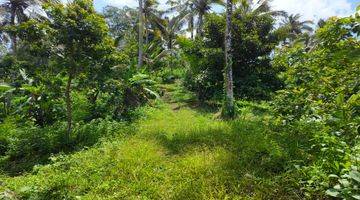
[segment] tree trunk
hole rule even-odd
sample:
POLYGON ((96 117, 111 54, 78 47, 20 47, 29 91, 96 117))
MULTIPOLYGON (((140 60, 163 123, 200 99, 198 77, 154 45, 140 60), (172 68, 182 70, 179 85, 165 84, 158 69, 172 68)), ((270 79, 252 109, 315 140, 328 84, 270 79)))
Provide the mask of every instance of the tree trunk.
POLYGON ((141 68, 143 64, 143 37, 144 31, 143 14, 143 0, 139 0, 139 39, 138 43, 139 47, 138 58, 138 68, 141 68))
POLYGON ((3 102, 3 106, 4 104, 3 109, 4 107, 4 113, 6 117, 7 113, 7 108, 6 97, 5 95, 3 102))
POLYGON ((170 50, 172 50, 172 38, 173 37, 169 36, 167 46, 168 50, 172 51, 170 50))
POLYGON ((70 139, 70 135, 72 130, 72 109, 71 92, 71 84, 73 77, 74 76, 72 71, 70 70, 69 69, 68 76, 67 84, 66 86, 65 97, 67 112, 67 134, 66 138, 68 143, 70 139))
POLYGON ((172 48, 173 50, 172 41, 172 36, 170 35, 168 39, 167 47, 169 51, 170 55, 170 58, 168 66, 171 68, 173 67, 173 55, 172 48))
POLYGON ((144 28, 145 26, 145 43, 146 45, 149 44, 149 23, 147 19, 148 19, 148 17, 145 13, 144 15, 145 20, 144 24, 145 22, 144 28))
POLYGON ((148 45, 150 41, 150 23, 148 19, 149 18, 146 13, 145 15, 144 13, 145 25, 145 44, 148 45))
POLYGON ((203 36, 203 19, 204 13, 200 12, 199 15, 197 31, 197 37, 198 35, 201 39, 203 36))
MULTIPOLYGON (((17 37, 16 33, 13 33, 9 36, 11 36, 11 48, 14 54, 15 52, 16 54, 17 46, 17 37)), ((11 26, 15 26, 16 11, 14 7, 11 7, 10 20, 10 24, 11 26)))
POLYGON ((146 31, 145 42, 146 45, 149 44, 149 30, 147 27, 146 31))
POLYGON ((232 16, 232 5, 231 0, 227 0, 226 9, 226 22, 225 43, 225 61, 226 59, 224 74, 224 85, 225 95, 222 113, 223 118, 234 118, 235 116, 234 96, 233 91, 233 80, 232 63, 233 65, 232 56, 232 36, 231 32, 232 22, 231 18, 232 16))
POLYGON ((190 34, 192 41, 194 38, 194 16, 191 14, 189 18, 189 23, 188 27, 189 25, 189 29, 191 36, 190 34))
POLYGON ((93 93, 89 95, 91 96, 88 97, 90 104, 93 104, 91 105, 95 106, 99 93, 100 95, 100 90, 97 90, 93 93))

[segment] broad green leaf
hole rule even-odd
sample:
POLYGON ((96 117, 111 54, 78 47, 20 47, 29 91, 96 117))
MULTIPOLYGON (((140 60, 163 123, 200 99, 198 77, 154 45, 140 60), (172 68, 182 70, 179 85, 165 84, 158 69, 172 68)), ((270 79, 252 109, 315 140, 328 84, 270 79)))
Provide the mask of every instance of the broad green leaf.
POLYGON ((356 194, 351 196, 354 197, 352 198, 359 200, 360 200, 360 195, 356 194))
POLYGON ((9 85, 5 83, 0 83, 0 92, 4 92, 11 89, 12 87, 9 85))
POLYGON ((330 174, 329 177, 330 178, 338 178, 340 177, 334 174, 330 174))
POLYGON ((336 104, 339 106, 341 106, 344 102, 344 98, 345 98, 343 93, 341 93, 337 96, 336 100, 336 104))
POLYGON ((350 182, 346 179, 342 179, 338 181, 346 188, 350 186, 350 182))
POLYGON ((334 189, 338 190, 342 189, 341 188, 340 184, 338 184, 334 186, 334 189))
POLYGON ((145 87, 144 90, 148 92, 150 94, 154 96, 158 99, 160 98, 160 95, 156 92, 150 89, 145 87))
POLYGON ((326 192, 327 195, 334 197, 338 197, 340 193, 336 190, 334 189, 328 189, 326 192))
POLYGON ((348 100, 348 103, 351 105, 356 105, 354 104, 359 103, 360 99, 360 92, 359 94, 355 94, 351 96, 348 100))
POLYGON ((356 171, 351 171, 349 174, 350 177, 354 180, 360 183, 360 173, 356 171))

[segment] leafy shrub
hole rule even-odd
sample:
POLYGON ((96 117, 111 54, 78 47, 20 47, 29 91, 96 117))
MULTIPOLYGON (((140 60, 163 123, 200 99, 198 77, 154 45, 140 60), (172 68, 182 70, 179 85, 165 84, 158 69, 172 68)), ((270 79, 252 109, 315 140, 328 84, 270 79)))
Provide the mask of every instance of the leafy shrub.
POLYGON ((350 155, 350 161, 345 168, 341 171, 340 176, 332 174, 328 176, 333 179, 337 180, 337 184, 333 186, 333 188, 327 190, 326 193, 327 195, 344 199, 360 199, 360 146, 356 145, 352 150, 352 152, 350 155))
POLYGON ((174 83, 175 80, 183 77, 184 73, 184 69, 182 68, 170 68, 166 67, 164 68, 159 70, 155 72, 156 77, 159 77, 161 82, 166 83, 174 83))
POLYGON ((310 198, 323 198, 327 189, 334 187, 334 182, 328 175, 340 177, 340 184, 336 184, 334 189, 328 191, 329 195, 347 198, 355 194, 353 189, 357 187, 354 180, 344 180, 353 168, 357 170, 358 166, 350 168, 349 163, 351 163, 350 157, 352 150, 359 140, 360 104, 360 91, 358 75, 360 71, 359 65, 360 61, 360 46, 358 38, 359 32, 357 20, 360 16, 353 16, 340 19, 333 18, 328 21, 323 28, 318 30, 315 37, 316 45, 309 49, 299 44, 289 48, 282 49, 275 58, 274 63, 275 68, 285 70, 280 76, 284 81, 286 85, 285 89, 278 91, 272 103, 276 113, 285 125, 289 125, 293 123, 313 123, 318 124, 318 128, 313 134, 310 140, 311 148, 304 149, 309 155, 309 162, 304 164, 300 169, 305 175, 303 186, 304 190, 310 198))
MULTIPOLYGON (((261 100, 266 99, 270 99, 271 93, 282 87, 282 82, 278 79, 276 75, 278 71, 272 67, 270 54, 279 41, 275 32, 274 19, 268 15, 254 15, 251 13, 243 14, 240 8, 234 12, 233 19, 233 70, 233 74, 235 95, 241 98, 261 100)), ((185 83, 188 88, 196 93, 201 100, 207 100, 212 98, 221 96, 223 91, 223 69, 225 64, 224 55, 224 50, 225 16, 217 14, 207 14, 204 29, 205 37, 204 41, 198 40, 193 41, 182 39, 179 42, 182 51, 189 64, 188 71, 185 79, 185 83)))
POLYGON ((222 83, 223 77, 222 73, 224 61, 224 55, 222 49, 210 48, 206 48, 202 42, 199 40, 193 43, 191 42, 187 44, 189 46, 183 46, 183 49, 190 63, 190 66, 185 75, 184 83, 187 88, 192 91, 196 93, 200 101, 207 100, 213 98, 220 97, 222 93, 222 83))
POLYGON ((34 165, 43 164, 49 162, 49 158, 52 154, 56 154, 62 152, 69 152, 82 149, 85 147, 89 147, 97 143, 101 138, 118 136, 120 135, 124 136, 131 133, 131 126, 125 126, 125 124, 110 120, 104 119, 99 119, 84 123, 80 123, 75 125, 70 141, 67 141, 66 136, 66 124, 60 122, 48 127, 39 127, 28 125, 22 127, 18 127, 12 122, 8 122, 0 125, 0 130, 4 131, 0 141, 1 146, 0 163, 1 169, 12 175, 31 170, 34 165))

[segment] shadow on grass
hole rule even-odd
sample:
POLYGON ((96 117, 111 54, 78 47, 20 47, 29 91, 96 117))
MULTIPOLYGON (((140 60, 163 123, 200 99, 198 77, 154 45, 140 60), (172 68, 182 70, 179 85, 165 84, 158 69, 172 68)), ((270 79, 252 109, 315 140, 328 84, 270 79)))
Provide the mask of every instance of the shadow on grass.
POLYGON ((287 159, 287 155, 277 142, 269 138, 266 133, 268 131, 265 125, 258 122, 253 122, 236 121, 232 122, 221 122, 221 126, 211 126, 204 125, 204 127, 198 128, 182 133, 168 133, 158 134, 156 138, 169 152, 172 155, 180 155, 185 153, 193 148, 198 147, 214 148, 221 147, 232 153, 235 159, 233 161, 239 169, 247 171, 256 171, 256 174, 263 175, 270 175, 284 171, 287 159))
MULTIPOLYGON (((181 158, 186 158, 186 156, 203 152, 205 157, 207 156, 206 151, 214 152, 219 149, 223 149, 218 157, 214 158, 216 163, 210 167, 196 171, 191 183, 177 192, 175 199, 181 199, 190 193, 195 193, 192 199, 204 199, 200 196, 195 196, 199 193, 193 188, 208 188, 203 184, 214 184, 224 188, 225 194, 234 197, 249 197, 257 199, 296 199, 300 196, 295 185, 293 190, 289 190, 289 182, 293 184, 294 182, 288 181, 287 170, 291 157, 279 142, 269 137, 269 132, 268 127, 260 122, 238 121, 232 122, 221 122, 221 126, 206 126, 189 131, 185 133, 168 133, 158 134, 156 138, 168 151, 171 156, 175 156, 181 158), (204 175, 207 179, 211 179, 204 183, 204 175)), ((205 164, 210 157, 202 160, 200 164, 205 164)), ((217 195, 214 199, 221 198, 217 195)))
POLYGON ((167 102, 171 105, 172 110, 176 111, 181 109, 182 108, 189 108, 194 110, 198 112, 198 113, 205 114, 215 113, 219 111, 220 106, 215 102, 209 101, 201 101, 197 98, 195 94, 189 91, 181 85, 182 84, 178 82, 174 84, 169 86, 166 93, 165 91, 164 100, 167 102))

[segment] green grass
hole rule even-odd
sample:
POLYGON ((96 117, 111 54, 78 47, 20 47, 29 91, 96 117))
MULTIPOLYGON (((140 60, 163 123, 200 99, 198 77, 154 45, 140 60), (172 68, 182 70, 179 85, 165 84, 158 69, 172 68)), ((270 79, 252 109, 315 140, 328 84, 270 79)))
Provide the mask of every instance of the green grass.
POLYGON ((280 144, 276 138, 277 133, 272 131, 269 127, 266 115, 260 114, 251 108, 243 108, 242 117, 235 121, 229 122, 215 120, 212 114, 205 114, 185 106, 174 110, 171 104, 161 103, 156 107, 148 107, 143 109, 144 115, 136 122, 137 132, 126 137, 121 136, 103 142, 95 147, 67 156, 54 156, 52 164, 36 168, 33 173, 13 178, 3 177, 0 186, 0 191, 11 191, 24 199, 151 199, 301 199, 298 195, 297 187, 292 185, 292 175, 286 172, 287 162, 291 156, 287 152, 286 145, 280 144))

